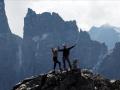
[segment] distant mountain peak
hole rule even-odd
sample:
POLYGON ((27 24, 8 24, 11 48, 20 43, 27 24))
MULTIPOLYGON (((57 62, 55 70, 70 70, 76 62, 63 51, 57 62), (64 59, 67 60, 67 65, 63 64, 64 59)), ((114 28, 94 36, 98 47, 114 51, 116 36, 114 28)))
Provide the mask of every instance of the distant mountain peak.
POLYGON ((117 28, 117 27, 108 23, 106 23, 102 25, 101 24, 100 28, 113 28, 111 29, 117 28))
MULTIPOLYGON (((42 18, 40 19, 47 18, 45 17, 50 18, 56 20, 57 22, 61 22, 64 23, 65 22, 63 19, 58 13, 54 12, 50 13, 51 12, 45 12, 38 14, 33 10, 30 8, 28 8, 28 10, 27 14, 25 18, 28 18, 30 16, 34 16, 38 17, 38 16, 42 18)), ((70 24, 70 23, 74 25, 76 25, 76 21, 74 20, 70 21, 65 21, 67 22, 70 24)), ((30 17, 33 18, 35 17, 30 17)))
POLYGON ((63 20, 59 15, 58 13, 52 12, 52 16, 55 17, 60 20, 63 21, 63 20))
POLYGON ((104 23, 106 24, 101 25, 101 27, 114 27, 108 23, 104 23))
MULTIPOLYGON (((28 23, 25 22, 25 25, 30 25, 31 28, 29 28, 29 31, 37 33, 39 35, 43 34, 41 32, 41 30, 44 34, 44 32, 48 32, 49 30, 53 30, 51 31, 55 32, 58 31, 56 30, 61 31, 61 33, 65 31, 64 30, 67 32, 71 30, 74 32, 73 30, 76 29, 74 30, 78 30, 78 28, 76 24, 76 21, 67 21, 63 20, 63 19, 58 13, 52 12, 53 13, 49 12, 46 12, 38 14, 36 12, 29 8, 28 11, 27 16, 26 14, 25 21, 28 21, 26 22, 28 23), (31 22, 32 26, 30 24, 31 22), (32 28, 35 27, 34 29, 32 28)), ((37 35, 35 34, 33 35, 33 33, 31 33, 32 36, 37 35)), ((27 31, 24 31, 24 35, 26 32, 27 31)), ((26 28, 25 26, 24 29, 26 28)))
POLYGON ((92 25, 91 30, 93 29, 97 29, 102 30, 99 28, 105 28, 103 29, 108 28, 113 28, 115 27, 109 24, 110 23, 105 23, 105 24, 98 26, 93 26, 92 25))
POLYGON ((44 12, 40 14, 37 14, 33 9, 29 8, 28 7, 28 11, 26 16, 31 15, 36 15, 43 16, 47 16, 60 17, 58 18, 62 19, 57 13, 53 12, 52 13, 48 12, 44 12))
POLYGON ((109 48, 110 49, 114 47, 115 43, 120 41, 120 28, 118 28, 109 24, 106 24, 102 25, 100 27, 96 27, 94 26, 90 29, 89 33, 91 37, 91 39, 98 41, 104 43, 102 42, 106 43, 106 44, 109 48))
POLYGON ((31 10, 33 9, 28 8, 27 16, 36 15, 35 11, 31 10))

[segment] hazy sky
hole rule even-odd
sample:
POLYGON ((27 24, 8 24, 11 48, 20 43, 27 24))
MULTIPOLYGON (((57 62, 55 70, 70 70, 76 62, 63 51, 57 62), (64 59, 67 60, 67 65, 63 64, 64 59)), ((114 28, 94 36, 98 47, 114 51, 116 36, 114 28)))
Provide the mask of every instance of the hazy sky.
POLYGON ((6 11, 8 19, 9 24, 12 32, 22 37, 23 36, 23 32, 24 18, 27 12, 27 9, 28 7, 33 9, 36 13, 49 12, 55 12, 59 13, 60 16, 65 20, 76 20, 77 22, 78 27, 83 29, 85 30, 89 30, 93 25, 95 26, 99 26, 103 24, 108 23, 115 26, 120 27, 120 1, 118 0, 75 0, 77 1, 73 0, 37 0, 5 0, 6 7, 6 11))

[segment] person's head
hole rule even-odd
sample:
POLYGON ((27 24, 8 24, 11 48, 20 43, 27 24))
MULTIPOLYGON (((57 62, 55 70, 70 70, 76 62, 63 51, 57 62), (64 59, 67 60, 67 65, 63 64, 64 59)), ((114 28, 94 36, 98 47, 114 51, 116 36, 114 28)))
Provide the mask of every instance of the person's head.
POLYGON ((57 51, 57 48, 52 48, 51 47, 52 51, 57 51))
POLYGON ((62 45, 64 46, 62 47, 67 48, 67 45, 65 44, 62 45))
POLYGON ((57 48, 54 48, 54 51, 57 51, 57 48))

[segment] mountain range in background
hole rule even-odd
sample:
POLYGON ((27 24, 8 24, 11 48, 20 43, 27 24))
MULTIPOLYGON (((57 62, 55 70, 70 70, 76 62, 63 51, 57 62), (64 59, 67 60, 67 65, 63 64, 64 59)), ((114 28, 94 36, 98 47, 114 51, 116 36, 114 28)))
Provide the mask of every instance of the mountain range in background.
POLYGON ((98 41, 102 43, 105 43, 108 47, 109 49, 113 49, 115 45, 115 43, 119 42, 120 40, 120 28, 107 24, 105 24, 99 27, 97 27, 93 26, 90 30, 89 33, 91 37, 92 40, 94 40, 98 41))
MULTIPOLYGON (((80 30, 80 33, 76 24, 76 21, 65 21, 56 13, 51 13, 47 12, 40 14, 36 14, 32 9, 28 9, 28 12, 24 20, 24 34, 23 39, 12 33, 11 32, 8 23, 5 11, 4 0, 0 1, 0 90, 10 90, 14 84, 27 77, 31 76, 45 72, 47 72, 53 68, 52 66, 51 49, 52 47, 56 47, 60 46, 60 48, 62 48, 62 44, 66 43, 69 47, 77 43, 77 45, 71 52, 70 58, 72 62, 75 58, 76 59, 80 61, 80 64, 79 64, 81 68, 86 68, 90 69, 107 77, 113 79, 120 79, 120 75, 118 70, 120 62, 120 56, 119 58, 120 52, 120 44, 116 41, 116 37, 118 37, 118 34, 115 34, 115 30, 111 35, 115 37, 115 39, 112 36, 111 39, 112 41, 112 37, 116 42, 115 46, 109 47, 112 50, 108 50, 107 45, 106 47, 107 44, 96 41, 91 38, 88 32, 80 30), (115 65, 117 66, 113 66, 113 64, 115 65)), ((61 60, 61 54, 62 56, 61 52, 59 56, 59 60, 61 60)), ((111 33, 113 29, 109 28, 106 30, 110 29, 111 33)), ((104 28, 106 31, 105 27, 104 28)), ((106 33, 105 31, 104 34, 106 33)))

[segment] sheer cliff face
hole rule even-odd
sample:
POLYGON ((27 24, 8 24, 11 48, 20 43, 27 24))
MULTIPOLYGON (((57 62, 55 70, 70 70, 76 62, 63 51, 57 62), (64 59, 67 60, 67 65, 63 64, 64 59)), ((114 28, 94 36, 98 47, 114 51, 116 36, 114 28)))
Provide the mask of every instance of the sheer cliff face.
POLYGON ((5 12, 5 11, 4 7, 5 9, 4 0, 1 0, 0 3, 0 34, 3 33, 10 33, 10 30, 8 25, 7 18, 5 12))
MULTIPOLYGON (((25 18, 24 30, 23 47, 23 68, 24 68, 23 70, 26 75, 26 76, 30 76, 42 72, 40 71, 45 72, 52 68, 52 67, 51 48, 54 47, 60 46, 62 49, 62 44, 66 42, 68 46, 75 45, 73 44, 77 43, 77 45, 71 52, 71 57, 70 55, 71 61, 74 59, 80 59, 81 66, 84 67, 92 68, 97 62, 100 58, 99 57, 103 55, 107 50, 106 46, 97 42, 91 40, 88 33, 86 32, 81 31, 79 34, 78 29, 75 21, 64 21, 58 14, 54 13, 49 13, 37 14, 33 11, 30 9, 29 9, 26 17, 25 18), (94 53, 91 53, 92 52, 94 53)), ((61 61, 62 56, 60 56, 60 58, 59 60, 61 61)), ((59 54, 61 55, 61 53, 59 54)))
POLYGON ((9 28, 8 22, 7 19, 5 12, 5 10, 4 1, 2 0, 0 2, 0 90, 10 90, 10 86, 11 87, 16 83, 18 79, 16 74, 18 71, 19 61, 18 57, 18 53, 19 49, 18 48, 21 40, 22 39, 17 36, 12 34, 9 28))
POLYGON ((120 42, 118 43, 116 43, 114 49, 110 52, 108 53, 104 59, 104 61, 101 65, 101 67, 99 71, 101 73, 105 76, 113 79, 120 79, 120 69, 119 71, 120 65, 120 42))

